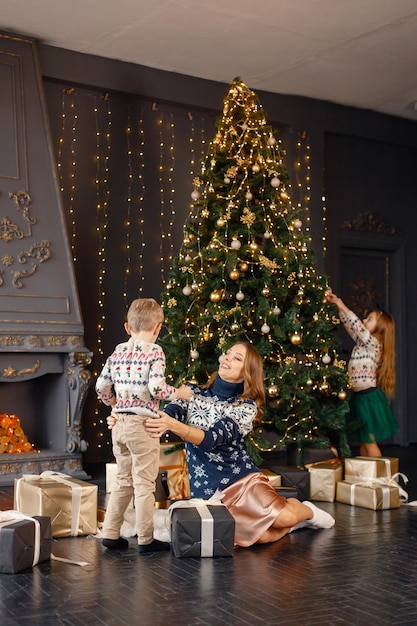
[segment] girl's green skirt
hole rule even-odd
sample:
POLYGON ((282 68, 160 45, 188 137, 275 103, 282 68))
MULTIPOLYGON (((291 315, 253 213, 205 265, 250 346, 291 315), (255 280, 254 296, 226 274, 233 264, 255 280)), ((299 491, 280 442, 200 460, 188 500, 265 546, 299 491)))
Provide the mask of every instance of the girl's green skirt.
POLYGON ((395 433, 399 426, 385 395, 379 388, 375 387, 361 391, 352 393, 349 401, 350 413, 348 417, 348 424, 355 430, 351 430, 350 435, 351 439, 363 443, 372 443, 382 441, 391 438, 395 433))

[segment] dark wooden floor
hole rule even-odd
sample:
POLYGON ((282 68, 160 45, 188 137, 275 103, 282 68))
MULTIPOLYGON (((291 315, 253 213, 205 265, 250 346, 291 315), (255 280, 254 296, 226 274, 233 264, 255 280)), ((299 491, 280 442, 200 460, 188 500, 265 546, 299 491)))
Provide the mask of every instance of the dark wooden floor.
MULTIPOLYGON (((138 556, 134 538, 128 551, 110 554, 103 549, 100 538, 90 536, 54 540, 53 553, 70 559, 87 561, 89 565, 82 567, 57 561, 46 562, 16 575, 0 574, 0 625, 7 626, 37 624, 59 626, 134 625, 193 626, 226 624, 232 626, 280 625, 285 626, 366 625, 375 623, 379 626, 417 625, 417 507, 402 505, 400 509, 377 512, 338 503, 319 503, 323 508, 336 516, 336 526, 330 530, 300 529, 274 544, 237 550, 232 558, 177 559, 170 552, 138 556)), ((387 455, 400 457, 400 470, 409 477, 408 491, 411 500, 417 499, 417 446, 384 449, 387 455)), ((0 491, 0 510, 12 509, 12 488, 2 487, 0 491)), ((105 498, 103 473, 98 471, 93 481, 98 482, 101 501, 105 498)))

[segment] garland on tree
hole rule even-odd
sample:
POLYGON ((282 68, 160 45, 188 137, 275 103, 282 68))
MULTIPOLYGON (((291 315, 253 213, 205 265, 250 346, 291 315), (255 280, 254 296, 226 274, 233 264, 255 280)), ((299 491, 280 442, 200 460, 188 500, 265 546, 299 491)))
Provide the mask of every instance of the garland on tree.
MULTIPOLYGON (((285 449, 291 442, 301 450, 307 445, 317 447, 337 446, 343 457, 350 454, 345 427, 347 380, 345 362, 339 359, 340 344, 334 330, 339 321, 324 300, 328 287, 326 278, 316 274, 314 253, 309 246, 309 237, 303 233, 302 211, 292 206, 287 187, 288 179, 281 142, 276 139, 257 96, 237 77, 230 86, 207 156, 203 159, 200 175, 193 180, 193 209, 185 226, 182 246, 174 262, 162 301, 166 317, 167 334, 161 339, 167 358, 169 379, 174 385, 185 379, 202 384, 217 367, 219 355, 238 339, 249 340, 263 357, 267 401, 262 424, 278 433, 275 449, 285 449)), ((257 461, 261 460, 259 453, 266 449, 265 441, 253 433, 249 438, 251 452, 257 461)))

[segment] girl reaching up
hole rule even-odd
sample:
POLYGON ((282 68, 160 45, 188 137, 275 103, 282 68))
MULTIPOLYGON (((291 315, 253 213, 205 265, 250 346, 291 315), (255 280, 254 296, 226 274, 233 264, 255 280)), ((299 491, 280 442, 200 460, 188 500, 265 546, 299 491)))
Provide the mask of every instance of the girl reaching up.
POLYGON ((353 392, 350 398, 350 421, 361 422, 358 430, 353 434, 360 443, 360 455, 374 457, 382 457, 381 451, 377 442, 387 439, 393 436, 398 428, 398 424, 387 400, 393 399, 395 388, 395 326, 393 318, 389 313, 376 309, 370 312, 363 322, 349 309, 339 297, 332 293, 328 293, 326 297, 328 303, 333 304, 337 307, 340 319, 346 330, 355 342, 348 365, 348 373, 351 387, 353 392))

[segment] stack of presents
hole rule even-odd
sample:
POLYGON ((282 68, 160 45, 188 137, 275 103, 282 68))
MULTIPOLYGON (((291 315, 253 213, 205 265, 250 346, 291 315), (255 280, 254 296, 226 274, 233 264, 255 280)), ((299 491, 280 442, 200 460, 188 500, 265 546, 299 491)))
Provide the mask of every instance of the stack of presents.
MULTIPOLYGON (((14 480, 14 511, 0 511, 0 573, 15 573, 51 558, 52 538, 95 535, 98 529, 98 486, 55 472, 44 472, 39 475, 26 475, 14 480)), ((271 466, 263 471, 278 494, 303 500, 341 503, 375 510, 399 508, 401 503, 407 501, 407 494, 400 484, 408 479, 398 472, 398 458, 384 458, 352 457, 341 461, 333 450, 306 449, 303 465, 271 466)), ((190 499, 187 467, 183 448, 178 444, 162 443, 160 469, 156 499, 160 506, 169 506, 172 549, 175 557, 234 556, 234 520, 224 505, 216 500, 203 501, 190 499)), ((117 465, 108 463, 106 469, 106 491, 110 491, 117 465)))
POLYGON ((359 456, 347 458, 343 461, 337 456, 337 451, 330 449, 325 450, 308 448, 304 452, 305 457, 303 465, 291 466, 272 466, 268 469, 262 469, 278 493, 287 497, 295 497, 301 500, 306 500, 324 502, 339 502, 350 505, 376 510, 399 508, 401 503, 407 502, 408 496, 401 483, 407 484, 408 478, 399 472, 399 459, 394 457, 387 457, 375 458, 359 456))

